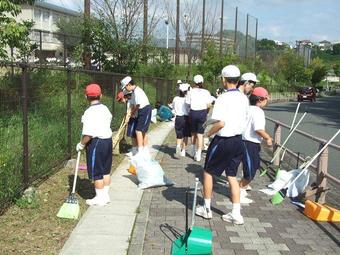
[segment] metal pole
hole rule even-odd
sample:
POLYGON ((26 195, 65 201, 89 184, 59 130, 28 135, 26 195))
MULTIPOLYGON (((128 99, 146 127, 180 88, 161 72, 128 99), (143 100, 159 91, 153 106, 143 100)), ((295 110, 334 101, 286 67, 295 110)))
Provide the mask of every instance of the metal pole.
POLYGON ((256 19, 256 25, 255 38, 254 53, 254 72, 255 70, 256 59, 257 49, 257 45, 258 29, 258 19, 256 19))
MULTIPOLYGON (((281 142, 281 126, 278 124, 275 125, 274 134, 274 146, 273 155, 276 155, 277 151, 280 150, 280 146, 279 145, 281 142)), ((280 161, 280 157, 276 157, 274 163, 274 165, 279 165, 280 161)))
MULTIPOLYGON (((318 189, 319 188, 325 189, 327 185, 327 178, 325 178, 326 173, 327 175, 328 161, 328 148, 325 148, 323 152, 321 154, 318 160, 317 178, 316 182, 317 182, 318 189)), ((320 192, 322 193, 317 193, 315 198, 316 202, 321 203, 321 204, 325 203, 325 192, 320 192)), ((321 150, 324 145, 322 144, 320 144, 320 146, 319 150, 321 150)))
POLYGON ((180 18, 180 0, 177 0, 176 15, 176 45, 175 60, 175 64, 178 65, 179 65, 179 48, 180 38, 179 34, 180 18))
POLYGON ((112 79, 113 88, 112 91, 113 95, 112 93, 112 112, 113 116, 117 116, 115 114, 115 103, 116 89, 117 85, 116 87, 114 76, 112 79))
POLYGON ((221 15, 220 30, 220 55, 222 55, 222 51, 223 39, 223 28, 224 12, 224 0, 221 0, 221 15))
POLYGON ((41 66, 42 64, 43 59, 42 48, 42 32, 43 31, 39 30, 39 52, 40 50, 39 55, 39 62, 41 66))
POLYGON ((234 54, 236 54, 237 48, 237 29, 238 23, 237 25, 238 19, 238 7, 236 7, 235 16, 235 23, 234 38, 234 54))
POLYGON ((66 36, 67 35, 63 34, 63 59, 64 67, 66 67, 66 36))
POLYGON ((67 138, 68 144, 68 159, 71 159, 72 155, 72 123, 72 118, 71 99, 71 70, 69 66, 67 68, 67 126, 68 134, 67 138))
POLYGON ((84 0, 84 28, 85 32, 84 39, 85 37, 84 50, 84 66, 86 70, 90 70, 91 68, 91 55, 89 51, 89 37, 90 37, 89 33, 88 24, 90 20, 90 13, 91 7, 90 0, 84 0))
POLYGON ((201 46, 201 58, 203 58, 204 48, 204 44, 205 28, 205 9, 206 3, 205 5, 205 0, 203 0, 203 4, 202 19, 202 31, 201 46))
POLYGON ((249 20, 249 14, 247 14, 246 23, 246 35, 245 50, 245 60, 247 60, 248 50, 248 36, 249 20))
POLYGON ((24 189, 28 188, 29 182, 29 164, 28 159, 29 155, 28 144, 28 105, 27 84, 27 71, 28 67, 27 63, 23 63, 21 64, 22 72, 22 101, 23 121, 23 179, 24 189))
POLYGON ((166 34, 166 49, 170 48, 169 47, 169 24, 167 20, 166 22, 167 31, 166 34))

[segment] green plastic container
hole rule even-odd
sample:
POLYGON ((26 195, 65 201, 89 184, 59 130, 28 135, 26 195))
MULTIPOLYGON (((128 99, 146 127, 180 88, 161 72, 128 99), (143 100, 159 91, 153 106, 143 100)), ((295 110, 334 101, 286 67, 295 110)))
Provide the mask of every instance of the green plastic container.
POLYGON ((172 243, 172 247, 171 252, 172 255, 208 255, 212 254, 212 232, 208 229, 203 228, 199 227, 194 227, 172 243))

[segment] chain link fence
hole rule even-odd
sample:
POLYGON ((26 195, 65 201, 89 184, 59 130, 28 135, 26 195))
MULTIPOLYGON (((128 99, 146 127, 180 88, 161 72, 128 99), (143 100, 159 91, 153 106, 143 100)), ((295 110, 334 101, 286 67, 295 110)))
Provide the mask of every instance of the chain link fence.
MULTIPOLYGON (((88 83, 94 82, 101 85, 103 94, 102 101, 111 111, 113 116, 112 127, 113 131, 117 130, 125 113, 125 105, 117 103, 114 98, 119 90, 120 80, 125 76, 119 74, 79 70, 67 68, 21 64, 16 66, 2 65, 0 69, 0 137, 1 141, 0 154, 0 213, 31 184, 49 176, 54 172, 67 160, 71 158, 81 134, 81 117, 87 106, 87 101, 84 96, 84 89, 88 83)), ((137 84, 143 88, 148 96, 151 104, 154 105, 157 100, 166 103, 175 91, 175 81, 151 77, 133 77, 137 84)))

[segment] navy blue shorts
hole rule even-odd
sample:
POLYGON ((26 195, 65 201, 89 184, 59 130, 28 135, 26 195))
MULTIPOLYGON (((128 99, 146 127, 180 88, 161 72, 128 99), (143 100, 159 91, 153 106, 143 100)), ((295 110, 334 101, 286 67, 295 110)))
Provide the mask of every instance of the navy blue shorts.
POLYGON ((204 130, 203 125, 207 118, 207 110, 200 110, 194 111, 196 110, 191 110, 190 113, 190 120, 191 132, 194 133, 204 134, 204 130))
POLYGON ((137 118, 130 118, 127 126, 127 135, 128 137, 135 138, 136 136, 136 131, 135 133, 137 124, 137 118))
POLYGON ((110 174, 111 170, 112 160, 112 138, 106 139, 93 138, 87 145, 86 150, 87 168, 89 179, 96 180, 103 179, 103 176, 110 174))
POLYGON ((136 131, 142 131, 140 132, 146 133, 148 130, 151 120, 151 114, 152 108, 151 110, 151 105, 148 105, 143 108, 138 110, 138 115, 137 120, 136 131))
POLYGON ((255 177, 256 173, 260 166, 260 155, 261 147, 259 143, 256 143, 248 141, 243 141, 243 145, 245 149, 245 151, 243 159, 243 178, 247 180, 251 180, 255 177))
POLYGON ((242 139, 241 135, 230 137, 222 137, 216 135, 213 139, 208 148, 206 156, 205 163, 204 167, 205 171, 213 175, 220 176, 225 170, 226 176, 237 176, 237 170, 239 165, 242 160, 244 152, 244 148, 242 139))
POLYGON ((175 121, 175 125, 176 137, 177 139, 181 139, 185 137, 189 137, 191 136, 190 129, 189 116, 176 116, 175 121))

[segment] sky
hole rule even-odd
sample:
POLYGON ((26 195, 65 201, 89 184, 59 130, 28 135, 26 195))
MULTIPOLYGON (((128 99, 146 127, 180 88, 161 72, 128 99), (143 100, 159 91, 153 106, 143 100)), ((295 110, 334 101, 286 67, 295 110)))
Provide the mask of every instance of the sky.
MULTIPOLYGON (((258 39, 265 38, 282 41, 294 44, 296 40, 308 39, 314 42, 318 42, 324 40, 328 40, 332 42, 340 42, 340 20, 338 16, 340 13, 340 0, 225 0, 225 4, 231 7, 238 7, 240 12, 247 13, 257 18, 259 23, 258 30, 258 39)), ((57 5, 75 10, 82 9, 83 4, 83 0, 48 0, 46 1, 57 5)), ((212 1, 221 1, 219 0, 208 0, 205 2, 212 1)), ((180 0, 183 1, 193 1, 191 0, 180 0)))

